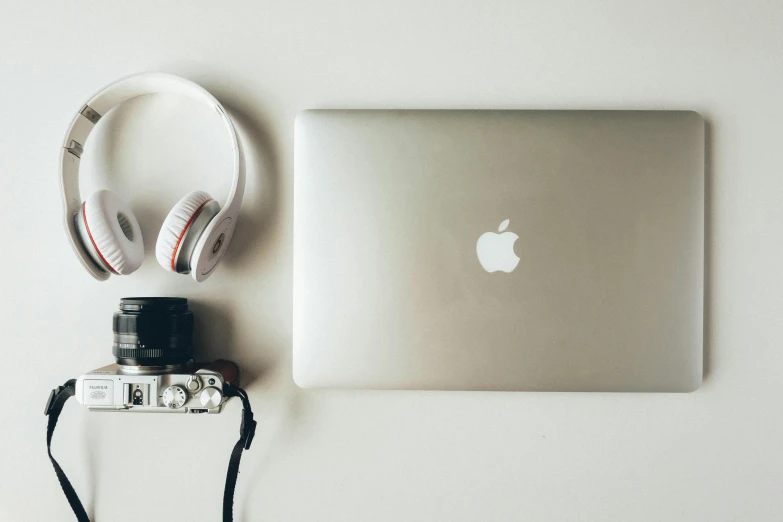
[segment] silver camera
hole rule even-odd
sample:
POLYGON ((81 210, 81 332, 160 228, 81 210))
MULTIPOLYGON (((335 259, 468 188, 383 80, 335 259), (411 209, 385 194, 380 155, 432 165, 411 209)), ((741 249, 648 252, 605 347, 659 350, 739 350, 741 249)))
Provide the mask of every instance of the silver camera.
POLYGON ((50 392, 44 411, 47 418, 47 451, 63 491, 77 519, 81 521, 89 521, 88 515, 75 490, 51 452, 52 437, 59 417, 67 400, 75 396, 80 403, 95 411, 164 412, 187 413, 220 413, 225 402, 234 396, 242 400, 242 414, 238 440, 232 450, 226 477, 223 501, 223 520, 233 520, 233 499, 242 451, 250 448, 257 426, 247 393, 239 387, 239 370, 235 363, 223 360, 206 363, 193 363, 193 317, 184 298, 158 298, 123 298, 113 320, 114 341, 112 350, 117 362, 90 372, 76 379, 70 379, 50 392))
POLYGON ((163 412, 190 413, 219 413, 225 400, 224 385, 228 383, 237 386, 238 369, 235 364, 228 361, 221 360, 204 365, 199 365, 191 363, 176 367, 131 367, 113 364, 92 371, 78 378, 76 382, 76 399, 91 410, 102 411, 163 412))
POLYGON ((210 363, 194 363, 192 359, 193 316, 185 298, 123 298, 113 320, 114 341, 112 350, 117 362, 90 372, 78 378, 75 385, 75 397, 82 404, 95 411, 163 412, 185 413, 219 413, 226 399, 226 385, 239 386, 239 371, 237 365, 230 361, 220 360, 210 363))

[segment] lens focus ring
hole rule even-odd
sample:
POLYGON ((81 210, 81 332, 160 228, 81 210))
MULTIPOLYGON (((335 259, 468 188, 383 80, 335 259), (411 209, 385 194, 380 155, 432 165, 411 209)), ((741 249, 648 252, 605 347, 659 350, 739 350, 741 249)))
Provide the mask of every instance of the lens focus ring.
POLYGON ((192 358, 193 314, 188 310, 187 299, 181 298, 122 298, 120 305, 120 311, 115 313, 113 319, 114 342, 112 351, 119 364, 134 366, 153 366, 185 363, 192 358))

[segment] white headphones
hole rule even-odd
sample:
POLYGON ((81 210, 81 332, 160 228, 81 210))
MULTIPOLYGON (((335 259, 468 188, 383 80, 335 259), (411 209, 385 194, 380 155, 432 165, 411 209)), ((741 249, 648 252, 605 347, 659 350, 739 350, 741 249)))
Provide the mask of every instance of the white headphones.
POLYGON ((74 250, 86 269, 98 280, 107 280, 111 274, 129 275, 140 267, 144 256, 142 234, 137 220, 128 204, 116 194, 106 190, 97 191, 82 202, 78 182, 80 158, 88 136, 103 115, 123 102, 139 96, 157 93, 177 94, 205 103, 216 110, 230 136, 233 158, 232 186, 226 204, 223 208, 206 192, 198 191, 188 194, 177 203, 164 220, 156 243, 156 258, 165 269, 183 274, 190 274, 199 283, 210 276, 227 249, 234 231, 244 191, 245 176, 240 147, 232 122, 219 102, 205 89, 186 79, 163 73, 143 73, 121 79, 107 86, 91 98, 81 109, 69 127, 62 150, 60 171, 67 233, 74 250))

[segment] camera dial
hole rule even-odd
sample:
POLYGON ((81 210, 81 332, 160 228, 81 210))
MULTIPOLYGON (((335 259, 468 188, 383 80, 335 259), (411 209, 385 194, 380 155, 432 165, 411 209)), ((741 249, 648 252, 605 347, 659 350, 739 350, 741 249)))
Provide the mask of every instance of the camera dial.
POLYGON ((202 405, 207 408, 214 408, 218 407, 221 403, 222 399, 222 393, 218 388, 214 387, 207 387, 201 392, 200 397, 200 401, 202 405))
POLYGON ((163 392, 163 402, 166 407, 173 409, 182 408, 187 400, 188 394, 182 386, 176 385, 171 385, 163 392))

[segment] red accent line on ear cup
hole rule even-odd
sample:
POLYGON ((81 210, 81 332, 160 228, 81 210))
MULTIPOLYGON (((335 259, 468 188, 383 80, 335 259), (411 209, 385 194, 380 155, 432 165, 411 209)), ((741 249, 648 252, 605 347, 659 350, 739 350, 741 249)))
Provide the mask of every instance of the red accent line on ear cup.
POLYGON ((102 254, 98 248, 94 240, 89 227, 86 216, 86 202, 82 207, 82 213, 84 224, 91 242, 95 250, 98 254, 100 258, 109 269, 116 275, 120 275, 109 263, 102 254))
POLYGON ((194 220, 199 213, 205 205, 213 200, 210 198, 200 205, 194 212, 186 224, 178 239, 173 252, 171 262, 171 269, 176 272, 176 268, 175 263, 177 254, 182 241, 186 233, 194 220))

